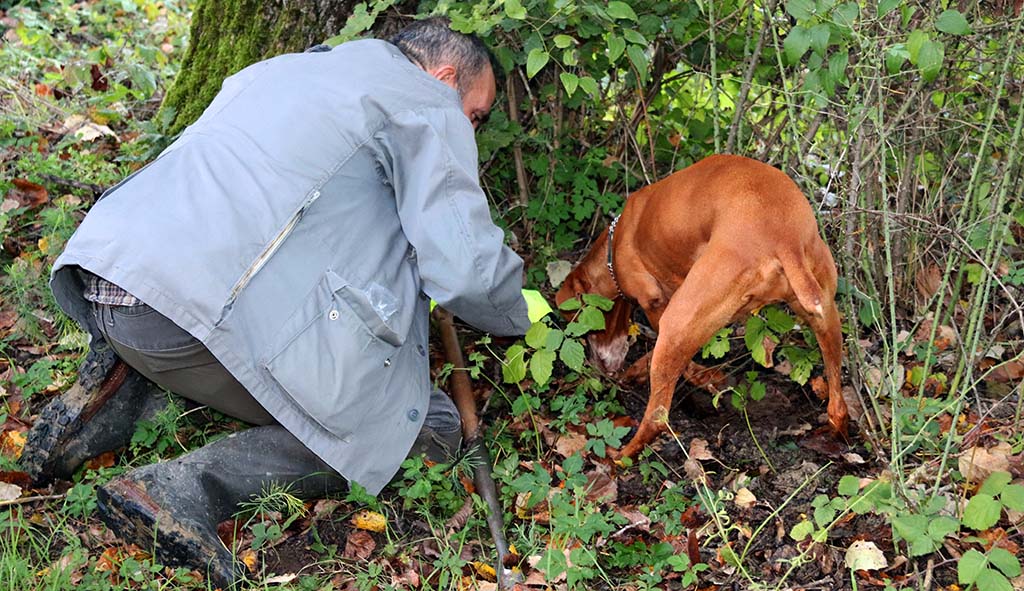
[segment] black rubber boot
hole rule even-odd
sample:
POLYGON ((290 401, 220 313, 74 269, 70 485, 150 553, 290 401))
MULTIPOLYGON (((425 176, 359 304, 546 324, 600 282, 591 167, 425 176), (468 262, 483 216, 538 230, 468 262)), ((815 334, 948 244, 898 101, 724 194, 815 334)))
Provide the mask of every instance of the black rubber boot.
POLYGON ((98 492, 99 516, 119 537, 144 549, 154 548, 157 562, 170 566, 183 566, 204 573, 212 585, 227 589, 235 585, 243 572, 230 550, 223 545, 216 533, 216 525, 236 513, 241 502, 248 501, 275 483, 287 486, 290 493, 302 499, 319 498, 347 489, 347 482, 281 426, 254 427, 232 435, 175 459, 136 469, 100 488, 98 492))
POLYGON ((67 479, 87 460, 103 453, 123 447, 129 443, 138 420, 151 417, 168 404, 167 394, 119 359, 106 342, 98 341, 90 351, 80 368, 77 381, 69 390, 49 403, 42 411, 29 433, 20 461, 22 467, 36 485, 44 485, 55 479, 67 479))

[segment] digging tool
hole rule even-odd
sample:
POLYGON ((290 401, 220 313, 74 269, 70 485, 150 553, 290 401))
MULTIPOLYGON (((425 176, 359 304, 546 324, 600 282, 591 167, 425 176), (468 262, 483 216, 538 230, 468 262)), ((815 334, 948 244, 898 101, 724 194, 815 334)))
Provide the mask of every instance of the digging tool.
POLYGON ((491 459, 482 437, 475 401, 468 373, 461 370, 465 365, 462 348, 456 331, 451 313, 439 307, 435 310, 447 362, 455 368, 450 377, 451 393, 461 417, 464 445, 473 458, 475 488, 488 507, 487 522, 497 550, 498 557, 496 570, 499 590, 510 590, 523 579, 518 573, 505 567, 505 557, 510 553, 503 531, 503 515, 491 469, 491 459))

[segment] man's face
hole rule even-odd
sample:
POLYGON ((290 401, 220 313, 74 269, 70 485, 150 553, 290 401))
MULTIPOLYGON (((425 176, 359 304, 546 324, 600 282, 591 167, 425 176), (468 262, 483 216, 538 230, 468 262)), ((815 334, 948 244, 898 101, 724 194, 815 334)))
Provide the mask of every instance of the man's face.
POLYGON ((464 113, 476 129, 487 120, 496 95, 496 83, 494 75, 489 65, 478 75, 463 81, 462 88, 457 83, 457 71, 452 65, 443 65, 426 71, 445 84, 459 92, 462 102, 464 113))
POLYGON ((482 73, 469 80, 465 87, 460 90, 464 112, 476 130, 488 119, 496 94, 496 80, 490 67, 486 67, 482 73))

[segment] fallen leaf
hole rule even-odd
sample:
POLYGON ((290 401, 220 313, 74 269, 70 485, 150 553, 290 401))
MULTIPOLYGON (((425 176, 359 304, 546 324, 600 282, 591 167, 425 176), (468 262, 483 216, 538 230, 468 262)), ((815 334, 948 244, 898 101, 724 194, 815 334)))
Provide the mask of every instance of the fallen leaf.
POLYGON ((20 498, 22 492, 22 488, 16 485, 4 482, 0 482, 0 501, 6 502, 7 501, 11 501, 20 498))
POLYGON ((700 462, 691 457, 685 460, 683 468, 688 479, 694 483, 707 483, 707 476, 700 462))
POLYGON ((748 509, 754 506, 757 500, 751 491, 745 487, 741 488, 735 493, 734 502, 737 506, 743 509, 748 509))
POLYGON ((644 532, 649 532, 651 522, 649 517, 640 511, 634 506, 620 507, 615 508, 615 512, 621 515, 627 520, 627 524, 614 533, 612 537, 622 537, 628 531, 635 529, 644 532))
POLYGON ((26 442, 26 435, 22 432, 10 430, 0 434, 0 455, 13 459, 19 459, 22 453, 26 442))
POLYGON ((280 585, 289 583, 293 581, 298 578, 298 574, 290 573, 289 574, 277 575, 264 580, 263 583, 269 585, 280 585))
POLYGON ((2 204, 0 204, 0 213, 6 213, 15 209, 21 207, 21 203, 16 199, 8 197, 3 200, 2 204))
POLYGON ((357 530, 348 535, 343 553, 344 558, 365 560, 369 558, 376 546, 376 543, 372 537, 367 531, 357 530))
POLYGON ((73 137, 80 141, 88 142, 104 136, 109 136, 117 140, 120 138, 106 125, 101 125, 91 122, 87 122, 80 127, 74 132, 73 137))
POLYGON ((471 564, 478 576, 487 581, 497 582, 497 577, 496 572, 494 567, 485 563, 477 561, 473 561, 471 564))
POLYGON ((938 290, 941 284, 942 272, 936 264, 932 263, 918 270, 915 278, 915 282, 918 294, 921 296, 923 302, 930 300, 938 290))
POLYGON ((115 463, 115 455, 113 451, 109 451, 87 461, 85 464, 86 470, 97 470, 101 468, 105 468, 112 467, 115 463))
POLYGON ((845 561, 846 566, 852 570, 879 570, 887 567, 888 563, 882 551, 871 541, 857 540, 852 543, 848 548, 846 552, 845 561))
POLYGON ((856 453, 850 452, 842 454, 842 458, 849 463, 854 464, 863 464, 867 461, 860 455, 856 453))
POLYGON ((556 441, 554 447, 556 452, 563 457, 567 458, 584 449, 587 443, 587 437, 581 434, 574 433, 570 432, 559 436, 556 441))
POLYGON ((43 204, 48 201, 48 192, 45 187, 35 183, 20 178, 16 178, 11 181, 14 186, 8 194, 7 198, 16 200, 20 207, 35 207, 43 204))
POLYGON ((1019 380, 1024 378, 1024 360, 1018 360, 1009 361, 997 367, 989 374, 988 379, 995 382, 1002 383, 1019 380))
POLYGON ((255 573, 257 566, 257 554, 250 548, 246 548, 239 556, 241 561, 251 573, 255 573))
POLYGON ((361 510, 354 515, 352 519, 353 526, 359 529, 382 533, 386 531, 387 525, 387 521, 386 517, 379 513, 368 510, 361 510))
POLYGON ((572 265, 570 262, 563 260, 556 260, 546 264, 546 272, 550 283, 553 288, 558 288, 572 270, 572 265))
POLYGON ((595 470, 587 474, 586 500, 597 503, 614 503, 617 499, 618 490, 617 481, 609 476, 607 469, 602 466, 595 470))
POLYGON ((972 483, 979 484, 995 471, 1009 471, 1009 456, 1012 450, 1009 444, 1002 442, 991 448, 975 447, 967 450, 960 454, 958 461, 959 470, 966 480, 972 483))
POLYGON ((708 451, 708 441, 700 438, 695 438, 691 440, 689 450, 689 457, 696 460, 715 460, 714 456, 708 451))

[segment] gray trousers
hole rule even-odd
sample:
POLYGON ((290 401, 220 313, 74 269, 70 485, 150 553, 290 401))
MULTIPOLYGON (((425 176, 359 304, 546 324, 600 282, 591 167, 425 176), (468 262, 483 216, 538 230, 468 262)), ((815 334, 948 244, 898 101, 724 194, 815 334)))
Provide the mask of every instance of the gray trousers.
MULTIPOLYGON (((146 304, 135 306, 114 306, 93 303, 93 312, 101 333, 114 350, 127 364, 158 385, 188 399, 219 411, 229 416, 257 425, 275 424, 275 420, 239 382, 235 379, 200 341, 146 304)), ((432 392, 423 430, 412 451, 426 453, 435 461, 442 461, 431 447, 438 443, 451 452, 457 450, 461 437, 461 420, 455 405, 447 395, 436 389, 432 392)))

